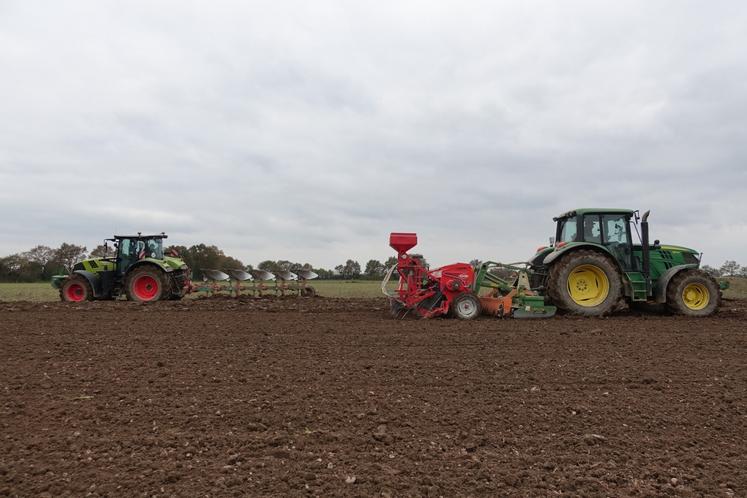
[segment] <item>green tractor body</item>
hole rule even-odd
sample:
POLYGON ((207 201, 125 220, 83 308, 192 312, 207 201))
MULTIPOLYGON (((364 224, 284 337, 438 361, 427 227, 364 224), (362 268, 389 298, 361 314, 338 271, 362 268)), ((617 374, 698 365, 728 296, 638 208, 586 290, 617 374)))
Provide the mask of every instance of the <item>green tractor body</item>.
POLYGON ((115 299, 125 294, 128 299, 138 301, 154 301, 168 299, 180 299, 191 287, 189 268, 183 260, 175 256, 163 255, 163 239, 167 238, 166 234, 152 235, 139 234, 132 236, 115 235, 112 239, 106 239, 105 248, 110 240, 114 245, 114 256, 86 259, 75 264, 70 275, 60 275, 52 277, 52 285, 60 290, 61 300, 74 302, 98 299, 115 299))
POLYGON ((557 223, 555 236, 550 246, 540 248, 530 261, 532 288, 547 294, 553 303, 561 309, 578 314, 594 316, 614 311, 623 301, 665 304, 674 312, 694 316, 704 316, 714 313, 720 302, 719 284, 709 275, 700 269, 700 253, 687 247, 660 244, 658 240, 650 244, 648 230, 648 211, 640 219, 636 210, 587 208, 567 212, 554 219, 557 223))

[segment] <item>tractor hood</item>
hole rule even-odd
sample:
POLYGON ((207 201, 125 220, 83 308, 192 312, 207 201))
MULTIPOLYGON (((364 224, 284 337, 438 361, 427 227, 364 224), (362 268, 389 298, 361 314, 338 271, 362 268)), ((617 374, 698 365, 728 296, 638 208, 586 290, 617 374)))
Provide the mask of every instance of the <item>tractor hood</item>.
POLYGON ((165 256, 162 261, 164 267, 168 266, 172 270, 182 269, 186 269, 187 266, 185 262, 180 258, 169 256, 165 256))
POLYGON ((690 253, 695 255, 699 254, 699 251, 689 248, 683 246, 671 245, 661 245, 660 248, 661 250, 677 252, 690 253))
MULTIPOLYGON (((559 246, 556 245, 552 250, 544 250, 539 252, 535 257, 542 258, 542 264, 550 264, 562 255, 569 251, 582 246, 587 246, 593 249, 609 252, 608 248, 604 245, 593 243, 580 241, 576 242, 563 243, 559 246)), ((662 245, 655 248, 656 250, 682 254, 681 261, 673 261, 674 263, 685 264, 695 264, 699 262, 699 252, 693 249, 681 246, 673 245, 662 245)), ((610 255, 615 259, 615 255, 610 253, 610 255)), ((637 249, 640 250, 640 245, 637 249)))
POLYGON ((109 258, 104 258, 97 257, 93 258, 85 259, 75 264, 72 271, 87 271, 93 273, 98 273, 102 271, 111 271, 115 269, 116 264, 109 258))

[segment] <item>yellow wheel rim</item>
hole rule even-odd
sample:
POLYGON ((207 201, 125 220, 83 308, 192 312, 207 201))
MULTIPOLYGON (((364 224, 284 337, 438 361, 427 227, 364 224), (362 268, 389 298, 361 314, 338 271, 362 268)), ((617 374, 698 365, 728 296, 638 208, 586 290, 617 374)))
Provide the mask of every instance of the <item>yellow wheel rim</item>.
POLYGON ((685 286, 682 293, 682 298, 685 306, 691 310, 702 310, 709 304, 710 296, 708 289, 705 285, 697 283, 692 283, 685 286))
POLYGON ((593 307, 602 303, 608 296, 610 287, 608 278, 604 271, 600 268, 594 265, 587 264, 577 267, 569 274, 567 283, 570 296, 576 304, 585 307, 593 307))

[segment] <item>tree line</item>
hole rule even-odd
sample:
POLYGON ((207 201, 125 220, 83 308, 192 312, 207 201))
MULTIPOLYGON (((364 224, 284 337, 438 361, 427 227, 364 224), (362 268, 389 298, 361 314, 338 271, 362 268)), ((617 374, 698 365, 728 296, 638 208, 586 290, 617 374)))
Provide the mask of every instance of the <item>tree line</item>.
MULTIPOLYGON (((293 262, 288 260, 266 260, 255 265, 246 265, 240 260, 225 254, 223 250, 214 245, 201 244, 188 246, 170 245, 164 249, 166 254, 177 253, 193 271, 192 279, 202 279, 201 269, 241 269, 250 270, 259 269, 272 272, 283 271, 311 270, 318 274, 320 279, 365 279, 378 280, 382 278, 387 269, 397 264, 397 258, 393 256, 384 261, 371 259, 362 267, 358 261, 349 259, 331 269, 314 267, 308 263, 293 262)), ((101 257, 114 256, 113 248, 101 245, 88 252, 86 246, 64 243, 56 248, 39 245, 27 251, 0 258, 0 282, 33 282, 50 280, 53 275, 70 273, 74 264, 87 257, 101 257)), ((707 265, 702 266, 703 270, 717 277, 747 277, 747 266, 742 266, 733 260, 727 260, 718 268, 707 265)), ((475 259, 472 264, 480 264, 475 259)))
MULTIPOLYGON (((396 257, 391 257, 383 262, 371 258, 362 268, 358 261, 350 259, 331 269, 315 267, 308 263, 302 263, 285 260, 265 260, 254 266, 250 264, 246 265, 238 259, 225 254, 218 246, 201 243, 190 246, 171 245, 164 249, 165 254, 178 254, 193 271, 192 279, 202 279, 201 269, 240 269, 251 270, 258 269, 274 272, 284 270, 293 272, 301 269, 310 270, 318 274, 320 279, 381 279, 387 268, 396 264, 396 257)), ((86 246, 64 243, 56 248, 40 245, 29 250, 0 258, 0 282, 28 282, 49 281, 53 275, 70 273, 75 263, 88 257, 114 257, 114 249, 104 245, 99 245, 89 252, 86 246)))
POLYGON ((747 277, 747 266, 742 266, 733 260, 727 260, 718 268, 712 267, 708 265, 704 265, 701 267, 703 270, 716 277, 747 277))

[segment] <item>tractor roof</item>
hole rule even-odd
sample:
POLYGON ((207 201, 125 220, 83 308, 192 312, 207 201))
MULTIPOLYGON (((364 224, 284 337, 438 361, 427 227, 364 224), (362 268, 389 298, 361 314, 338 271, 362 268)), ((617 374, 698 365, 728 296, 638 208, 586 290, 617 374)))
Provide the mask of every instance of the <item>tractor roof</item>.
POLYGON ((168 236, 164 233, 152 235, 144 235, 139 233, 136 235, 114 235, 112 239, 139 239, 137 238, 144 239, 164 239, 168 236))
POLYGON ((637 211, 635 210, 628 209, 610 208, 579 208, 566 212, 553 219, 556 221, 560 219, 566 218, 578 215, 582 215, 591 213, 612 214, 626 214, 631 215, 637 211))

